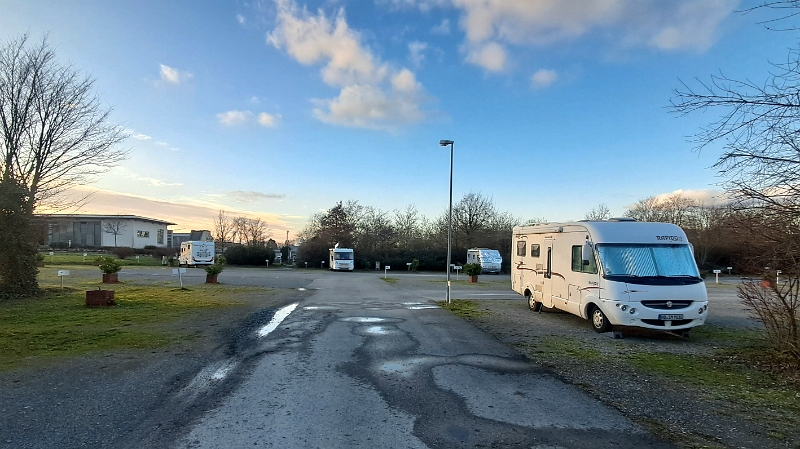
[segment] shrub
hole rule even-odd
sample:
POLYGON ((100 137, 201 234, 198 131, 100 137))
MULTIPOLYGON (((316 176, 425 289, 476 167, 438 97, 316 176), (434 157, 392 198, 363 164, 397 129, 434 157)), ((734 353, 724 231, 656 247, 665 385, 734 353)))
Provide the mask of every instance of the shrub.
POLYGON ((471 263, 463 265, 463 271, 466 275, 471 276, 477 276, 481 274, 482 269, 480 264, 478 263, 471 263))
POLYGON ((223 270, 226 263, 226 258, 223 256, 218 256, 216 259, 214 264, 205 266, 204 268, 207 273, 211 275, 216 275, 220 274, 223 270))
POLYGON ((233 265, 250 265, 261 266, 266 265, 267 259, 271 263, 274 261, 275 255, 273 250, 263 246, 232 246, 227 249, 226 254, 227 263, 233 265))
POLYGON ((132 248, 128 247, 114 247, 110 249, 111 253, 115 255, 120 259, 125 259, 132 256, 136 254, 136 250, 132 248))
POLYGON ((121 265, 118 259, 106 256, 99 257, 99 264, 98 266, 104 274, 111 274, 119 272, 121 269, 121 265))

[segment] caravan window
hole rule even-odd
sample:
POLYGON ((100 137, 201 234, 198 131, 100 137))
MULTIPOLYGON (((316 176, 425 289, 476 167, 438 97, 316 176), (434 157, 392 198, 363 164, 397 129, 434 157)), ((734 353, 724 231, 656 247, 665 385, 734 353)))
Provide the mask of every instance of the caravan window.
POLYGON ((538 244, 532 244, 531 247, 531 257, 535 257, 536 258, 540 257, 540 245, 538 244))
POLYGON ((576 245, 572 247, 572 271, 593 274, 597 274, 597 267, 594 255, 590 253, 588 260, 589 263, 586 265, 583 264, 583 253, 582 255, 583 245, 576 245))
POLYGON ((522 240, 518 241, 517 242, 517 256, 521 256, 521 257, 526 255, 526 241, 522 240))

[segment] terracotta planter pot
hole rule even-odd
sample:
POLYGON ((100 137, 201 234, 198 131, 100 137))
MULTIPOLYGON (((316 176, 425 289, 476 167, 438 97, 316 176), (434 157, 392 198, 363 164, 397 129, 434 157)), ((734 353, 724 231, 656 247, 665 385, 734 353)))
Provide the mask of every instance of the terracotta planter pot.
POLYGON ((103 273, 103 283, 118 283, 118 273, 114 273, 106 274, 108 273, 103 273))
POLYGON ((107 306, 111 306, 115 305, 114 298, 114 290, 93 290, 89 291, 86 291, 86 307, 107 306))
POLYGON ((215 284, 219 283, 218 282, 217 277, 218 279, 218 274, 207 274, 206 277, 206 283, 215 284))
POLYGON ((774 286, 774 282, 770 280, 762 280, 761 283, 761 287, 766 289, 767 288, 771 288, 774 286))
POLYGON ((478 276, 476 275, 470 275, 468 278, 468 282, 471 283, 478 283, 478 276))

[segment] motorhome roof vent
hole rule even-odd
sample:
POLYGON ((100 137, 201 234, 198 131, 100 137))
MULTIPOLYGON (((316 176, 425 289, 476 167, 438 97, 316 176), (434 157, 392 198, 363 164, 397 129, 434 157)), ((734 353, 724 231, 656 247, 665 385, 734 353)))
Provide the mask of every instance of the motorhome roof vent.
POLYGON ((613 218, 610 218, 606 221, 613 222, 633 222, 638 221, 634 218, 624 217, 617 217, 613 218))

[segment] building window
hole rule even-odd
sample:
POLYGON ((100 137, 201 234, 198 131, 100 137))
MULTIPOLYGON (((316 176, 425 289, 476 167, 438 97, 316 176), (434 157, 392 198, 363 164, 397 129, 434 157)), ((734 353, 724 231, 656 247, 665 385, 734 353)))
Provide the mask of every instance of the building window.
POLYGON ((162 229, 158 229, 157 232, 157 243, 160 244, 164 244, 164 230, 162 229))
POLYGON ((526 241, 522 240, 517 242, 517 256, 525 256, 526 252, 526 241))
POLYGON ((145 231, 137 230, 136 233, 137 237, 142 238, 149 238, 149 231, 145 231))

